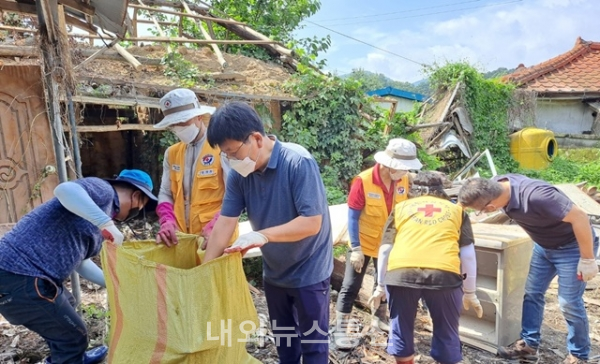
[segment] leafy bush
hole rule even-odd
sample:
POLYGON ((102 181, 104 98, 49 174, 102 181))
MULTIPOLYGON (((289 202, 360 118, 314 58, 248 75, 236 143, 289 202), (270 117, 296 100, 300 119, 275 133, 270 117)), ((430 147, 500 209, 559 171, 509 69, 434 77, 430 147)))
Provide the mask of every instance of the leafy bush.
POLYGON ((521 170, 518 172, 533 178, 541 179, 554 184, 561 183, 576 183, 586 181, 592 185, 600 186, 600 150, 596 149, 576 149, 572 150, 561 151, 547 169, 539 171, 527 170, 521 170))
POLYGON ((485 79, 482 74, 466 62, 457 62, 442 66, 434 65, 427 69, 431 87, 435 90, 451 90, 460 81, 464 86, 464 103, 467 108, 473 124, 474 129, 472 149, 482 151, 488 148, 493 156, 496 165, 500 172, 515 172, 519 166, 510 153, 510 147, 508 123, 508 111, 512 101, 513 85, 501 82, 496 79, 485 79))

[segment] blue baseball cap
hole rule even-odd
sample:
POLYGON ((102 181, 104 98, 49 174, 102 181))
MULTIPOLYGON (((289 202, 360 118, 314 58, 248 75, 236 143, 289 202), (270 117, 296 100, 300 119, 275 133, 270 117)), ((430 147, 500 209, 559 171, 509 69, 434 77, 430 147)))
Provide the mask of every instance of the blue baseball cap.
POLYGON ((144 193, 150 200, 154 201, 158 201, 158 198, 152 193, 153 187, 153 183, 149 175, 145 172, 141 170, 135 169, 123 169, 120 173, 116 178, 112 179, 105 179, 109 182, 125 182, 130 184, 144 193))

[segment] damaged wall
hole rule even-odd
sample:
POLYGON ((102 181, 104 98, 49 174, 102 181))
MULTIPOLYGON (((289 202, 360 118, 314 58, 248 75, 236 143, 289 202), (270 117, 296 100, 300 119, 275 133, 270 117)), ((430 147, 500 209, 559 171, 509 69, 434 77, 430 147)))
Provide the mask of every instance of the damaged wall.
POLYGON ((580 100, 562 100, 538 99, 537 104, 537 116, 536 125, 537 127, 551 130, 556 133, 575 134, 583 134, 591 131, 594 118, 593 114, 594 110, 585 103, 580 100))

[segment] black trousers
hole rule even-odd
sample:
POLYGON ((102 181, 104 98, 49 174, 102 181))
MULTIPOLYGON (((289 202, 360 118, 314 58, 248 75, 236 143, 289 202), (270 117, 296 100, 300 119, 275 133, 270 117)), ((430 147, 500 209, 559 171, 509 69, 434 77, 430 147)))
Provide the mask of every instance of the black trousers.
POLYGON ((375 268, 373 292, 377 286, 377 258, 365 256, 364 263, 361 272, 359 273, 355 271, 350 261, 351 252, 348 252, 346 256, 346 262, 344 279, 342 285, 342 287, 338 295, 336 306, 336 310, 343 313, 351 313, 352 308, 360 290, 369 263, 372 258, 375 268))

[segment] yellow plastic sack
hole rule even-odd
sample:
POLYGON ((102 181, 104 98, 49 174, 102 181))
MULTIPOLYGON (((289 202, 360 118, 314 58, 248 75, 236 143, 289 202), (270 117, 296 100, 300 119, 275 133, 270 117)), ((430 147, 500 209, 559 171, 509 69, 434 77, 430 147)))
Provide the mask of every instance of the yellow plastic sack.
POLYGON ((179 235, 179 245, 169 248, 151 241, 139 241, 125 242, 121 248, 111 244, 104 244, 101 255, 107 287, 110 313, 109 352, 108 362, 112 364, 133 363, 261 363, 246 352, 245 342, 250 339, 249 335, 258 327, 258 316, 250 295, 241 262, 241 254, 227 255, 199 266, 203 254, 198 250, 201 239, 194 235, 179 235))

